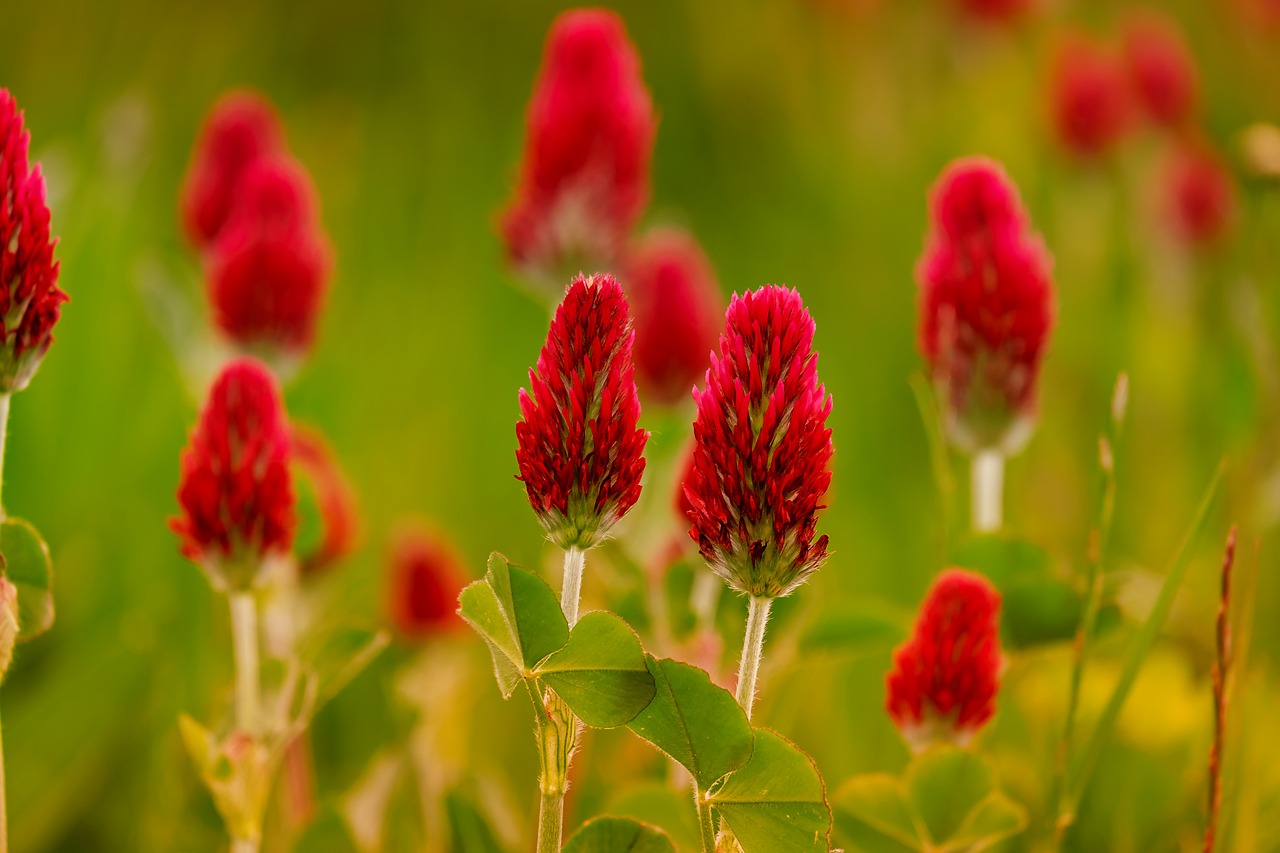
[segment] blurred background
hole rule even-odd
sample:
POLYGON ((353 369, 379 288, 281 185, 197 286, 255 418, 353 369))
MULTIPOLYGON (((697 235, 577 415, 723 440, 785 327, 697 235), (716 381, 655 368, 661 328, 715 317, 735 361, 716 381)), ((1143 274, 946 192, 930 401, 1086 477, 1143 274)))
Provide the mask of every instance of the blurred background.
MULTIPOLYGON (((1200 76, 1199 131, 1228 167, 1234 211, 1221 238, 1204 246, 1170 232, 1161 199, 1170 135, 1140 124, 1103 158, 1073 156, 1053 135, 1049 84, 1056 41, 1067 26, 1116 41, 1125 12, 1120 3, 1047 1, 1012 23, 981 24, 942 0, 658 0, 620 5, 660 117, 648 224, 677 224, 697 236, 726 294, 776 282, 798 288, 816 319, 820 374, 834 398, 835 469, 829 509, 819 523, 835 554, 812 582, 779 608, 756 715, 813 754, 830 788, 854 773, 901 768, 908 756, 881 707, 892 641, 822 645, 813 627, 871 605, 905 624, 948 553, 926 433, 909 380, 918 371, 914 266, 924 244, 927 187, 953 157, 981 152, 1006 165, 1055 259, 1058 318, 1045 361, 1038 432, 1007 469, 1008 530, 1047 552, 1055 578, 1077 585, 1098 501, 1097 443, 1118 371, 1129 372, 1131 406, 1118 461, 1118 503, 1111 563, 1119 613, 1141 615, 1220 459, 1229 460, 1225 482, 1163 641, 1141 679, 1070 842, 1076 850, 1186 850, 1202 827, 1205 766, 1212 720, 1208 678, 1221 549, 1229 521, 1241 523, 1241 559, 1256 566, 1258 618, 1239 718, 1251 748, 1228 795, 1250 807, 1242 850, 1280 850, 1280 737, 1266 715, 1280 697, 1271 674, 1280 645, 1275 549, 1280 512, 1280 193, 1242 154, 1241 133, 1256 121, 1280 122, 1280 12, 1263 0, 1174 0, 1160 7, 1183 31, 1200 76)), ((51 633, 22 649, 1 693, 12 850, 209 850, 225 843, 219 819, 179 742, 176 715, 225 715, 231 675, 225 602, 181 555, 165 521, 176 512, 177 458, 198 411, 164 335, 150 319, 146 282, 163 275, 199 298, 199 261, 181 235, 177 197, 202 117, 223 90, 251 86, 277 104, 293 152, 314 174, 337 265, 314 355, 286 395, 291 414, 324 430, 359 496, 363 532, 357 553, 323 580, 332 619, 384 623, 387 535, 403 517, 420 516, 451 538, 472 577, 495 548, 558 584, 558 552, 546 544, 515 475, 516 394, 546 335, 548 313, 507 272, 494 223, 516 180, 526 104, 558 2, 485 0, 170 4, 149 0, 8 2, 0 80, 17 98, 49 182, 62 285, 71 297, 40 375, 12 406, 4 506, 39 526, 54 554, 58 619, 51 633)), ((526 848, 535 806, 536 759, 526 699, 500 700, 480 641, 464 631, 427 649, 399 641, 320 714, 313 731, 315 786, 321 806, 362 787, 379 759, 404 753, 418 706, 453 728, 458 784, 511 850, 526 848)), ((1044 787, 1065 688, 1066 644, 1050 642, 1011 660, 999 722, 985 737, 1010 793, 1042 821, 1044 787)), ((570 826, 666 774, 656 752, 624 732, 589 736, 570 809, 570 826)), ((588 562, 587 601, 623 610, 640 590, 617 546, 588 562)), ((641 423, 653 431, 653 477, 679 455, 693 411, 647 407, 641 423)), ((646 491, 635 516, 678 531, 669 486, 646 491)), ((723 667, 733 674, 744 606, 725 596, 723 667)), ((384 849, 418 849, 408 828, 385 836, 384 849)), ((1111 658, 1105 651, 1092 677, 1103 702, 1111 658)), ((952 463, 962 520, 966 469, 952 463)))

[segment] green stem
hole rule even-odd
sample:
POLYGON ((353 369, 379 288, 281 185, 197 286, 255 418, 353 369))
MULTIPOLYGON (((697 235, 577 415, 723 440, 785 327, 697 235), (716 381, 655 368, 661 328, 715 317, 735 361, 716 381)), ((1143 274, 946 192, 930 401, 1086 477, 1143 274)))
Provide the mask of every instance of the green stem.
POLYGON ((563 794, 556 795, 543 792, 541 796, 540 803, 537 846, 538 853, 559 853, 561 846, 564 805, 564 799, 563 794))
POLYGON ((255 737, 259 733, 260 711, 260 686, 257 619, 257 605, 252 592, 238 591, 229 594, 236 682, 235 707, 236 728, 255 737))
POLYGON ((0 735, 0 853, 7 853, 8 849, 7 826, 7 814, 2 735, 0 735))
POLYGON ((696 810, 698 818, 700 834, 700 840, 702 853, 715 853, 715 831, 709 804, 705 802, 696 780, 693 785, 693 792, 696 810))
POLYGON ((561 850, 564 807, 568 769, 576 743, 578 722, 561 699, 548 689, 540 697, 535 688, 529 687, 535 706, 537 735, 539 740, 541 771, 539 779, 540 801, 537 844, 537 853, 557 853, 561 850))
POLYGON ((999 531, 1002 525, 1003 485, 1004 477, 1004 457, 1001 451, 992 449, 975 452, 971 461, 971 507, 972 527, 975 533, 993 533, 999 531))
POLYGON ((562 610, 571 628, 577 623, 582 577, 585 565, 585 551, 575 546, 571 546, 565 550, 561 602, 562 610))
MULTIPOLYGON (((3 475, 7 434, 7 429, 9 417, 11 394, 0 394, 0 490, 3 486, 3 475)), ((4 521, 5 515, 2 502, 0 502, 0 521, 4 521)))
POLYGON ((772 602, 769 597, 750 596, 747 624, 737 686, 736 699, 750 720, 755 696, 758 671, 763 651, 765 630, 772 602))

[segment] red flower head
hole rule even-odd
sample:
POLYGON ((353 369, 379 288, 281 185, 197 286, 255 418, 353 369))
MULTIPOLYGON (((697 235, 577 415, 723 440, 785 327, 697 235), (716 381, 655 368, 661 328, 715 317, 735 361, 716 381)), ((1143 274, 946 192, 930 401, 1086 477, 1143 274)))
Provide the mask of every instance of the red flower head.
POLYGON ((1159 124, 1171 126, 1185 125, 1192 120, 1198 95, 1198 82, 1194 61, 1178 29, 1169 21, 1153 13, 1147 13, 1130 18, 1125 27, 1124 50, 1132 87, 1140 104, 1150 119, 1159 124))
POLYGON ((1079 157, 1099 156, 1117 143, 1127 128, 1130 108, 1126 75, 1121 61, 1109 47, 1092 41, 1080 34, 1067 36, 1059 45, 1052 77, 1052 101, 1055 129, 1062 144, 1079 157))
POLYGON ((1028 437, 1035 411, 1035 393, 1042 354, 1053 322, 1053 289, 1050 277, 1051 262, 1038 236, 1031 231, 1014 186, 997 163, 981 158, 964 158, 947 167, 931 192, 932 228, 916 272, 920 287, 919 344, 943 403, 948 434, 957 445, 970 452, 996 447, 1012 453, 1028 437))
POLYGON ((999 23, 1011 21, 1019 17, 1032 6, 1034 0, 952 0, 952 4, 961 12, 974 19, 992 23, 999 23))
POLYGON ((59 267, 53 256, 55 241, 50 238, 50 212, 46 202, 45 183, 39 166, 29 167, 28 154, 30 135, 24 128, 23 115, 8 89, 0 88, 0 395, 25 389, 52 342, 52 330, 59 318, 61 305, 68 297, 57 285, 59 267))
POLYGON ((215 322, 226 336, 246 350, 295 357, 306 351, 313 339, 328 282, 330 251, 318 224, 314 191, 305 170, 286 158, 263 158, 244 170, 233 209, 208 258, 207 287, 215 322))
POLYGON ((731 299, 717 355, 712 355, 704 389, 693 391, 697 408, 693 470, 685 482, 691 536, 711 568, 734 589, 756 597, 776 598, 788 595, 820 567, 827 555, 828 536, 815 537, 816 517, 830 482, 831 431, 825 424, 833 403, 817 377, 817 355, 813 350, 814 321, 796 291, 772 285, 731 299))
POLYGON ((274 378, 260 363, 248 358, 231 361, 216 378, 182 459, 178 499, 183 513, 171 520, 171 527, 182 539, 182 553, 205 568, 218 589, 247 590, 255 584, 267 559, 287 553, 292 545, 296 523, 294 494, 289 471, 289 436, 286 418, 274 378))
POLYGON ((632 331, 623 290, 612 276, 604 274, 575 278, 555 314, 535 370, 530 370, 530 391, 520 390, 519 401, 523 420, 516 425, 519 474, 533 508, 552 541, 563 548, 591 548, 605 539, 611 526, 635 504, 640 492, 647 432, 637 428, 640 410, 632 361, 632 331))
POLYGON ((912 637, 895 652, 893 668, 887 676, 887 711, 913 750, 921 751, 941 739, 964 745, 994 714, 1001 659, 999 636, 1000 594, 980 575, 957 569, 947 569, 937 578, 923 605, 912 637))
POLYGON ((355 547, 360 525, 359 513, 354 492, 346 479, 332 450, 319 431, 295 424, 290 431, 290 449, 291 457, 313 492, 321 528, 319 541, 313 550, 301 557, 300 566, 304 574, 314 574, 322 571, 348 555, 355 547))
POLYGON ((521 176, 516 197, 502 216, 501 229, 511 262, 531 279, 556 282, 578 268, 609 266, 648 201, 649 163, 656 125, 650 97, 641 77, 639 60, 620 19, 612 12, 592 9, 566 12, 554 22, 546 45, 543 64, 527 114, 527 137, 521 176))
POLYGON ((461 562, 450 543, 420 527, 404 528, 392 541, 388 563, 387 610, 393 625, 401 636, 411 639, 420 639, 454 629, 465 624, 457 614, 458 598, 465 583, 461 562))
POLYGON ((671 404, 687 399, 692 386, 705 372, 719 329, 722 303, 714 273, 707 259, 694 239, 682 231, 662 229, 654 231, 627 252, 623 280, 635 320, 635 362, 640 390, 646 397, 665 404, 671 404))
POLYGON ((1232 176, 1217 155, 1203 143, 1183 143, 1171 155, 1160 184, 1165 194, 1165 212, 1170 229, 1177 238, 1194 247, 1214 245, 1226 234, 1234 214, 1235 198, 1232 176))
POLYGON ((218 236, 232 211, 241 178, 248 166, 261 157, 279 154, 284 150, 283 134, 273 107, 258 95, 250 92, 234 92, 223 97, 211 110, 202 129, 182 192, 181 207, 185 226, 193 245, 206 249, 218 236))

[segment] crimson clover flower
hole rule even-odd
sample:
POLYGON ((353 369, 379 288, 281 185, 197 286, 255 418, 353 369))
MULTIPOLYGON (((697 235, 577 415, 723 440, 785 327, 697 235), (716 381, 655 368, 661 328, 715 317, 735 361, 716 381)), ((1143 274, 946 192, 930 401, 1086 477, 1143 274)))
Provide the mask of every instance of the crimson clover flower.
POLYGON ((963 745, 994 715, 1001 660, 999 633, 1000 595, 983 576, 957 569, 948 569, 939 575, 923 603, 912 637, 895 652, 893 667, 887 677, 887 711, 913 750, 919 751, 942 739, 963 745))
POLYGON ((1235 212, 1235 192, 1231 174, 1220 158, 1206 143, 1198 141, 1182 141, 1172 150, 1161 174, 1160 186, 1163 194, 1164 212, 1169 229, 1175 237, 1194 248, 1211 246, 1219 242, 1228 230, 1235 212))
POLYGON ((673 229, 657 229, 626 251, 622 279, 634 318, 635 332, 634 356, 639 388, 646 399, 669 405, 687 399, 692 386, 704 374, 718 335, 723 305, 713 269, 697 242, 685 232, 673 229))
POLYGON ((691 535, 711 569, 732 588, 758 598, 777 598, 791 593, 822 565, 827 555, 828 536, 815 537, 817 515, 830 482, 831 430, 825 425, 833 403, 817 377, 817 355, 813 350, 814 322, 796 290, 770 285, 731 299, 717 354, 712 354, 703 389, 693 391, 697 409, 692 469, 684 484, 691 535))
POLYGON ((405 528, 392 540, 388 563, 387 608, 391 622, 401 636, 410 639, 420 639, 445 632, 464 624, 457 612, 458 598, 465 583, 465 575, 459 558, 449 541, 423 528, 415 526, 405 528))
POLYGON ((50 235, 50 213, 46 200, 45 182, 38 164, 33 167, 28 164, 30 137, 16 101, 7 89, 0 88, 0 394, 8 394, 26 387, 53 341, 52 330, 60 316, 60 305, 69 298, 57 285, 59 266, 53 255, 56 242, 50 235))
POLYGON ((941 398, 948 436, 969 453, 994 447, 1012 453, 1027 439, 1034 420, 1036 391, 1041 359, 1054 319, 1051 261, 1038 236, 1031 229, 1013 183, 996 163, 983 158, 964 158, 949 165, 933 188, 931 198, 931 230, 916 272, 920 287, 919 344, 941 398))
POLYGON ((1050 93, 1054 126, 1060 142, 1070 152, 1081 158, 1090 158, 1102 155, 1117 143, 1129 126, 1130 112, 1129 90, 1124 65, 1110 46, 1096 42, 1081 33, 1070 33, 1059 42, 1053 68, 1050 93))
POLYGON ((1194 117, 1198 95, 1198 82, 1195 63, 1180 32, 1171 21, 1152 12, 1146 12, 1129 18, 1124 29, 1124 55, 1133 91, 1139 104, 1148 117, 1155 123, 1172 127, 1187 125, 1194 117))
POLYGON ((532 280, 561 282, 561 276, 576 269, 609 266, 621 248, 626 235, 645 208, 649 194, 649 164, 656 126, 651 99, 641 76, 639 59, 619 16, 606 10, 590 9, 565 12, 551 25, 542 66, 527 112, 527 133, 520 177, 515 197, 503 214, 500 227, 512 265, 532 280))
POLYGON ((348 555, 355 547, 359 533, 360 520, 356 497, 332 449, 319 431, 299 424, 293 424, 290 430, 290 453, 291 459, 313 494, 321 528, 318 541, 312 550, 301 556, 299 565, 304 575, 312 575, 323 571, 348 555))
POLYGON ((531 505, 551 540, 563 548, 590 549, 605 539, 612 525, 634 505, 640 493, 647 432, 637 427, 640 410, 632 361, 633 334, 623 291, 612 275, 579 276, 569 285, 563 301, 557 309, 535 368, 529 372, 530 389, 520 389, 519 400, 522 419, 517 425, 519 479, 524 482, 531 505))
POLYGON ((296 526, 295 499, 289 471, 289 431, 275 379, 262 364, 248 357, 229 362, 215 380, 182 458, 178 499, 182 512, 169 523, 181 539, 183 555, 204 567, 216 588, 232 592, 249 590, 258 579, 266 560, 290 551, 296 526))
POLYGON ((327 286, 330 266, 330 248, 319 225, 314 191, 309 176, 299 164, 285 157, 261 158, 243 170, 230 214, 207 256, 206 284, 215 323, 228 338, 246 350, 270 355, 297 356, 311 346, 327 286))
POLYGON ((205 121, 197 142, 193 159, 183 186, 180 203, 184 225, 193 244, 200 248, 208 248, 218 236, 233 210, 241 178, 249 166, 260 158, 282 153, 285 147, 280 123, 273 107, 257 93, 238 91, 225 95, 211 110, 205 121))

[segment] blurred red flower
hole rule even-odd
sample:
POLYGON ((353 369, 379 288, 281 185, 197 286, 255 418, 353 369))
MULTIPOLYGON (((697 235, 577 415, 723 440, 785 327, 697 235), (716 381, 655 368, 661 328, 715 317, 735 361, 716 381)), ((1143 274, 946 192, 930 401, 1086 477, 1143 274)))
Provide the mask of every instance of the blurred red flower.
POLYGON ((1216 244, 1227 232, 1235 212, 1235 192, 1231 174, 1218 155, 1206 143, 1187 141, 1181 143, 1172 151, 1161 175, 1160 186, 1163 190, 1166 221, 1174 236, 1195 248, 1216 244))
POLYGON ((1130 110, 1128 83, 1123 64, 1110 46, 1093 41, 1083 34, 1071 33, 1062 38, 1058 46, 1053 69, 1050 92, 1054 125, 1060 142, 1076 156, 1093 157, 1104 153, 1118 142, 1128 127, 1130 110))
POLYGON ((391 540, 388 562, 387 605, 390 621, 401 636, 410 639, 421 639, 460 627, 465 624, 457 614, 458 598, 466 582, 460 559, 448 541, 422 527, 406 527, 391 540))
POLYGON ((1198 95, 1198 81, 1194 60, 1180 32, 1172 21, 1153 12, 1146 12, 1129 17, 1124 27, 1124 53, 1131 84, 1139 104, 1150 119, 1159 125, 1184 126, 1194 118, 1198 95))
POLYGON ((359 532, 360 518, 355 494, 330 446, 318 430, 295 423, 290 430, 290 456, 313 490, 321 522, 321 540, 313 551, 301 556, 300 567, 304 574, 314 574, 322 571, 348 555, 355 547, 359 532))

